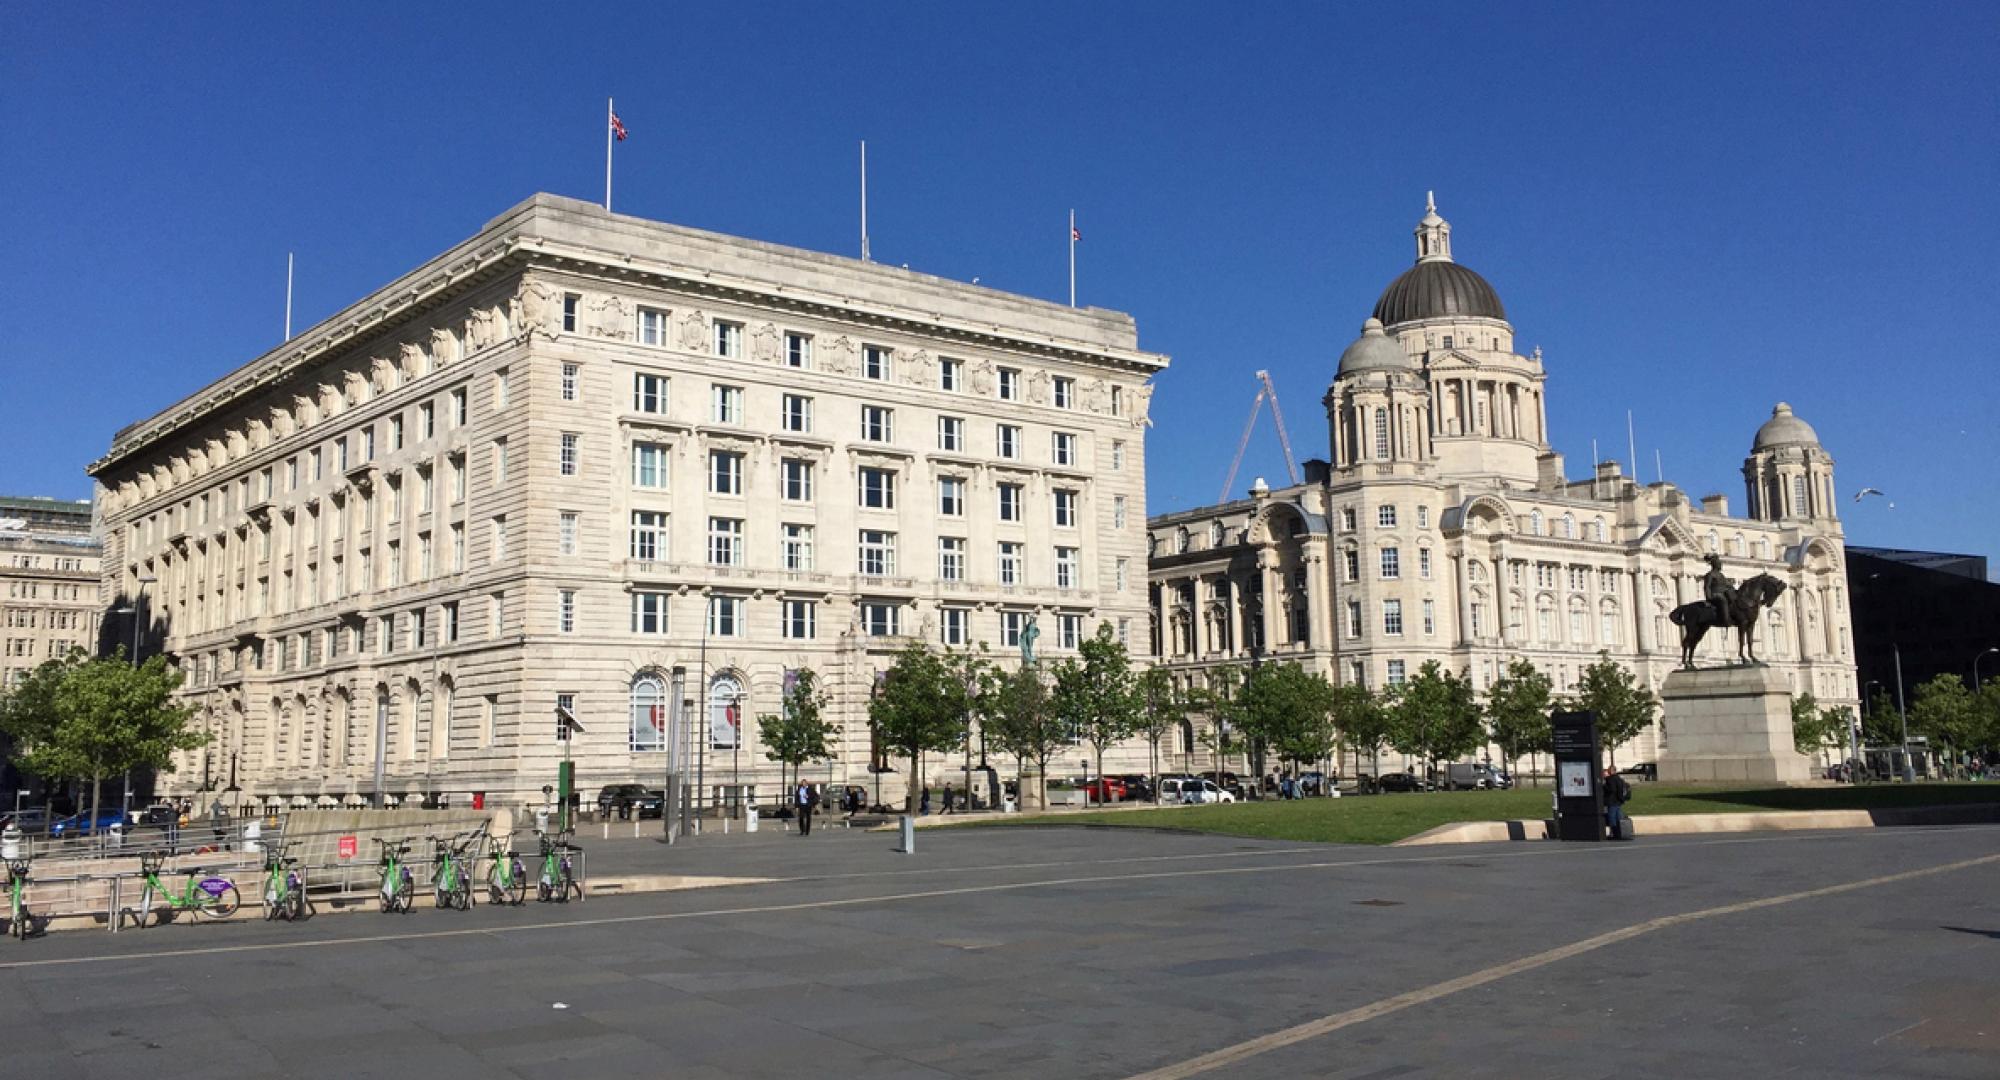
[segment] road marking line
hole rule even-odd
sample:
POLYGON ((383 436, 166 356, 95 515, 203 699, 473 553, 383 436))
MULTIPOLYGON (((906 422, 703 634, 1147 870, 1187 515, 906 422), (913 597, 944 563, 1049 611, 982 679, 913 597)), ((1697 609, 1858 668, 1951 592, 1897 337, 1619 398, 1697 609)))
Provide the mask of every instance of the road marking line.
POLYGON ((1863 880, 1659 917, 1408 992, 1251 1039, 1191 1059, 1134 1076, 1129 1080, 1181 1080, 1241 1062, 1250 1058, 1525 972, 1654 932, 1700 920, 1776 906, 2000 862, 2000 853, 1863 880))
MULTIPOLYGON (((1385 857, 1239 867, 1217 867, 993 883, 871 896, 532 923, 510 926, 489 926, 306 940, 203 946, 103 955, 0 962, 0 971, 110 963, 121 961, 305 949, 517 933, 574 928, 801 911, 1051 887, 1180 878, 1463 861, 1470 858, 1588 857, 1589 852, 1632 856, 1668 848, 1843 839, 1853 834, 1836 833, 1697 840, 1605 848, 1555 844, 1531 849, 1506 849, 1474 854, 1461 851, 1434 855, 1385 857)), ((771 884, 810 883, 821 879, 810 876, 772 880, 771 884)))

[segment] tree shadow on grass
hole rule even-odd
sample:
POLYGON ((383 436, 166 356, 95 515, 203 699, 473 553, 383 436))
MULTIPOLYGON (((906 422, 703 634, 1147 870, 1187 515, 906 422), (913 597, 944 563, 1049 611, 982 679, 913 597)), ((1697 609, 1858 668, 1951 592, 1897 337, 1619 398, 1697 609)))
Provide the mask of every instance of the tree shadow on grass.
MULTIPOLYGON (((1745 807, 1774 811, 1843 810, 1890 810, 1936 806, 2000 804, 2000 784, 1935 784, 1889 785, 1884 784, 1840 787, 1728 788, 1681 790, 1659 795, 1660 801, 1687 804, 1712 804, 1717 811, 1741 810, 1745 807)), ((1638 802, 1644 801, 1645 791, 1641 787, 1638 802)))

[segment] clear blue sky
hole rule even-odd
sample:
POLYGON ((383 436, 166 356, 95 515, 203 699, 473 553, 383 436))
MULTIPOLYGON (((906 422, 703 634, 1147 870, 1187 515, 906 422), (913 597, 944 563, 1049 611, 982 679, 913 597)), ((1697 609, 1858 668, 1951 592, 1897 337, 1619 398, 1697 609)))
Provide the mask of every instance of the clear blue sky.
MULTIPOLYGON (((1508 307, 1521 348, 1544 347, 1552 429, 1574 476, 1588 468, 1591 441, 1623 458, 1626 408, 1635 409, 1643 477, 1659 449, 1670 478, 1697 494, 1721 489, 1742 507, 1741 458, 1773 401, 1789 399, 1836 456, 1842 497, 1868 484, 1895 498, 1842 507, 1855 542, 2000 554, 1996 205, 2000 176, 2000 3, 1922 4, 1053 4, 381 5, 14 5, 0 43, 0 236, 0 492, 79 497, 112 432, 269 348, 281 337, 285 252, 299 253, 296 325, 307 326, 457 241, 535 190, 601 198, 604 97, 615 94, 632 136, 618 151, 618 210, 817 250, 856 253, 856 139, 870 141, 872 247, 877 260, 1056 300, 1064 297, 1066 212, 1079 214, 1081 300, 1135 314, 1144 346, 1174 357, 1155 397, 1149 499, 1155 513, 1214 500, 1254 393, 1253 370, 1273 372, 1301 458, 1327 454, 1320 393, 1383 286, 1413 260, 1410 232, 1434 188, 1460 260, 1489 277, 1508 307)), ((1239 482, 1284 474, 1274 436, 1263 424, 1239 482)))

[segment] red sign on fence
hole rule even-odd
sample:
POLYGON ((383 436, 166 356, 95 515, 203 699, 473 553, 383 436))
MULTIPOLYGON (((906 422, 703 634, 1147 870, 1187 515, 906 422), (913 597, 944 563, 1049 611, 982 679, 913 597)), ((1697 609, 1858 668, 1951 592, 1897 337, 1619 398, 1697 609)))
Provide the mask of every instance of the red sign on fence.
POLYGON ((348 835, 339 838, 337 851, 339 859, 352 859, 358 854, 358 840, 356 836, 348 835))

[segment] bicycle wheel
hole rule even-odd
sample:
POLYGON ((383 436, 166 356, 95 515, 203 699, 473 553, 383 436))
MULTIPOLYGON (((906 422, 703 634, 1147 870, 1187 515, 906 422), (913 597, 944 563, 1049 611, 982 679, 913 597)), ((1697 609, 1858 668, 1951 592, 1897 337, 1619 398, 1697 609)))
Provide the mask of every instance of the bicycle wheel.
POLYGON ((236 912, 240 905, 240 897, 234 884, 226 884, 220 892, 211 893, 205 889, 198 889, 194 904, 195 910, 203 916, 214 919, 228 918, 236 912))
POLYGON ((409 875, 405 874, 400 880, 396 889, 396 906, 394 910, 407 913, 413 910, 413 882, 409 875))

